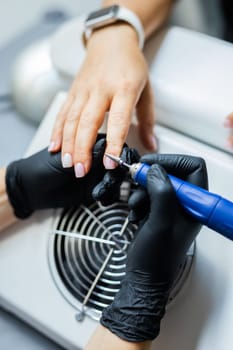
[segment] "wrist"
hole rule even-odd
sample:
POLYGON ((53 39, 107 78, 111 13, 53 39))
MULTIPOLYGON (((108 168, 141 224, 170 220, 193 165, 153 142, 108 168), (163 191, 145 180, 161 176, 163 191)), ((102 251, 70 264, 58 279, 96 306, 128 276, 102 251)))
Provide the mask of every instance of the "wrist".
POLYGON ((149 350, 150 348, 151 343, 149 342, 137 342, 131 343, 123 340, 111 332, 106 328, 101 325, 99 325, 90 340, 85 350, 91 350, 96 349, 103 350, 107 350, 111 347, 111 350, 120 350, 118 349, 125 350, 149 350))
POLYGON ((125 23, 132 28, 137 36, 139 46, 142 50, 144 43, 144 29, 141 22, 140 18, 136 14, 135 12, 126 7, 118 5, 119 4, 114 4, 114 5, 102 8, 96 11, 91 12, 86 18, 84 25, 83 37, 84 45, 86 46, 87 41, 92 35, 96 30, 107 27, 110 25, 119 23, 125 23))
POLYGON ((167 292, 167 288, 162 286, 145 286, 137 284, 136 285, 132 282, 125 279, 122 283, 120 291, 116 295, 113 302, 103 311, 100 323, 105 327, 122 339, 131 342, 141 342, 154 340, 158 335, 160 331, 160 322, 164 315, 169 293, 167 292))
POLYGON ((134 45, 140 49, 139 46, 137 34, 133 27, 129 24, 124 22, 118 22, 107 26, 96 29, 91 35, 86 44, 87 50, 91 47, 96 44, 102 47, 106 45, 106 47, 110 46, 112 42, 118 41, 125 45, 127 41, 130 45, 134 45))
POLYGON ((5 178, 6 174, 6 170, 7 169, 4 168, 0 169, 0 231, 8 227, 8 226, 16 221, 16 217, 14 215, 13 210, 9 202, 8 197, 6 191, 5 178))
POLYGON ((1 194, 6 192, 5 178, 6 176, 6 168, 1 168, 0 171, 0 192, 1 194))

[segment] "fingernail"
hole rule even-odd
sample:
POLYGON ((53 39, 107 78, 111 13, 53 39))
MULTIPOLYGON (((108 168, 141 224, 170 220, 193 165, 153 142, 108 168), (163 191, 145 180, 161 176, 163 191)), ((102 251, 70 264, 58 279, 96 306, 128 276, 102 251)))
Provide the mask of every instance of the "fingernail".
POLYGON ((231 127, 232 126, 232 122, 228 119, 225 119, 224 124, 222 124, 226 127, 231 127))
POLYGON ((85 175, 85 169, 82 163, 77 163, 75 166, 75 176, 78 178, 84 177, 85 175))
POLYGON ((226 143, 226 147, 230 149, 232 149, 233 148, 233 144, 232 141, 228 140, 226 143))
POLYGON ((62 158, 62 162, 63 168, 67 168, 72 167, 72 159, 71 154, 67 153, 66 152, 62 158))
POLYGON ((50 142, 48 149, 49 152, 53 151, 55 149, 56 143, 57 142, 54 141, 50 142))
POLYGON ((157 150, 157 145, 158 147, 156 137, 153 135, 151 135, 151 142, 152 148, 153 150, 157 150))
POLYGON ((104 159, 104 164, 105 168, 109 170, 114 169, 115 169, 117 165, 116 162, 115 162, 109 158, 105 156, 104 159))

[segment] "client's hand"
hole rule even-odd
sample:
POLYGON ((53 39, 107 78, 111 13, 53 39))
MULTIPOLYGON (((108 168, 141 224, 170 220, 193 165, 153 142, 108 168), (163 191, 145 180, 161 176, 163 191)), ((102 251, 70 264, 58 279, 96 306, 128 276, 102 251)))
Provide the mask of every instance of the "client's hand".
POLYGON ((147 192, 141 188, 132 195, 129 202, 134 219, 145 205, 147 200, 149 204, 148 210, 143 212, 143 221, 130 248, 127 260, 125 277, 120 290, 111 305, 104 310, 101 319, 101 324, 119 337, 127 341, 138 342, 152 340, 159 334, 160 322, 164 315, 166 305, 171 287, 179 267, 185 258, 186 252, 200 230, 201 225, 188 215, 178 202, 174 190, 164 169, 170 173, 202 187, 207 188, 207 173, 205 163, 202 159, 193 157, 178 155, 146 155, 140 160, 149 164, 153 164, 147 175, 147 192))
MULTIPOLYGON (((90 171, 85 177, 77 179, 72 168, 63 168, 61 161, 61 152, 51 154, 45 149, 27 158, 16 161, 10 164, 7 169, 6 176, 6 183, 8 198, 14 210, 15 215, 19 218, 26 218, 32 214, 35 210, 40 209, 66 207, 77 206, 81 204, 89 204, 93 201, 92 194, 93 189, 102 179, 106 171, 103 165, 103 157, 106 144, 105 136, 99 135, 92 153, 92 166, 90 171)), ((111 183, 106 187, 103 181, 95 190, 95 192, 100 200, 107 201, 109 197, 114 197, 112 193, 117 194, 122 180, 125 175, 124 169, 115 169, 111 174, 111 183)), ((121 154, 125 160, 131 162, 131 154, 132 156, 132 161, 135 161, 134 152, 125 145, 121 154)))
MULTIPOLYGON (((156 150, 155 139, 153 134, 154 118, 154 106, 152 89, 149 81, 147 64, 138 44, 137 35, 130 25, 123 23, 95 30, 88 42, 86 57, 73 83, 64 105, 58 114, 51 138, 50 150, 53 152, 61 149, 65 166, 75 166, 77 177, 81 177, 88 173, 92 164, 91 152, 98 130, 104 121, 105 113, 109 111, 107 126, 107 137, 106 152, 118 156, 126 139, 131 122, 134 109, 136 108, 138 123, 138 131, 144 146, 149 150, 156 150), (66 156, 70 162, 65 164, 66 156)), ((112 169, 117 165, 108 158, 104 158, 106 169, 112 169)))

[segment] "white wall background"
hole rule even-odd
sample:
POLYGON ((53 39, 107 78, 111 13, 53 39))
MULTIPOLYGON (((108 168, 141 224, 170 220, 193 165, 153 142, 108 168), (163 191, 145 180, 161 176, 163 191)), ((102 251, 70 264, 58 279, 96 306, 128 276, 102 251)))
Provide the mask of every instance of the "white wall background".
POLYGON ((39 0, 35 1, 31 0, 0 0, 0 45, 6 42, 10 39, 20 31, 22 31, 37 21, 47 10, 55 8, 60 8, 65 10, 71 14, 76 15, 97 8, 101 1, 99 0, 39 0))

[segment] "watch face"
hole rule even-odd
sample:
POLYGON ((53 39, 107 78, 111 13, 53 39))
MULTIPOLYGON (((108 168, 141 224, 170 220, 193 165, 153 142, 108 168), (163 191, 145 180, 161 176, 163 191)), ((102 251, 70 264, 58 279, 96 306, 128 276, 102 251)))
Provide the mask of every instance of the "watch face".
POLYGON ((89 15, 86 20, 86 24, 87 22, 89 26, 90 25, 99 21, 103 22, 104 21, 106 20, 107 21, 112 19, 115 18, 118 11, 119 7, 118 5, 114 5, 112 6, 98 10, 89 14, 89 15))

